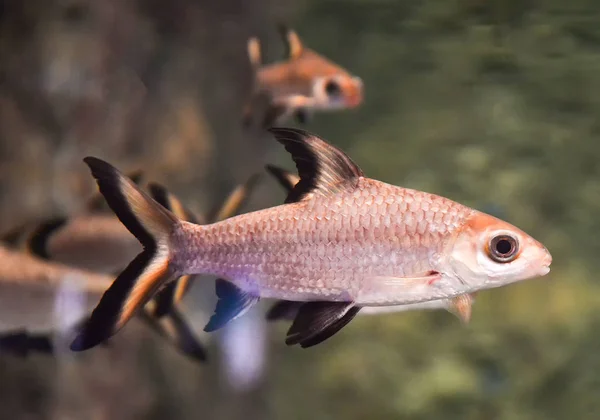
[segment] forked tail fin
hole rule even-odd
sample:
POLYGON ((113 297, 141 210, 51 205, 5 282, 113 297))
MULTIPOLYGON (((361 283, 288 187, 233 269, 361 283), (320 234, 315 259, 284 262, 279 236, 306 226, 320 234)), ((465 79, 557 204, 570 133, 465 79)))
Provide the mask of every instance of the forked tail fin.
POLYGON ((170 265, 170 236, 180 222, 173 214, 151 198, 130 180, 111 165, 97 158, 88 157, 83 160, 90 168, 93 176, 97 181, 99 189, 110 207, 127 229, 140 241, 144 249, 115 280, 102 297, 85 326, 81 330, 70 346, 72 351, 82 351, 93 347, 107 339, 123 327, 128 321, 162 286, 179 276, 170 265))

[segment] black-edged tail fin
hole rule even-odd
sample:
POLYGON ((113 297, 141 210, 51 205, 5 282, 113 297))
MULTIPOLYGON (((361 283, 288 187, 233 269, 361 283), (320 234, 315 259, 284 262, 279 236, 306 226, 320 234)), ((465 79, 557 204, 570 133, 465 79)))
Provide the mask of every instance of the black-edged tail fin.
POLYGON ((125 325, 130 318, 164 285, 179 276, 170 266, 170 236, 179 222, 176 216, 156 202, 129 179, 108 163, 93 157, 87 157, 83 160, 88 166, 109 206, 129 231, 140 241, 144 249, 117 278, 104 294, 84 327, 73 341, 70 347, 72 351, 82 351, 93 347, 109 338, 125 325))
MULTIPOLYGON (((193 276, 189 275, 184 275, 176 281, 169 284, 156 295, 154 308, 152 312, 152 316, 159 318, 163 317, 173 309, 173 305, 178 305, 188 291, 193 276)), ((205 223, 204 218, 196 214, 190 210, 173 194, 169 192, 167 188, 160 184, 153 182, 148 185, 149 190, 151 195, 157 202, 170 211, 178 218, 193 223, 200 224, 205 223)))
MULTIPOLYGON (((106 202, 102 194, 97 193, 90 197, 87 201, 84 207, 85 211, 92 213, 100 212, 106 209, 106 202)), ((140 184, 143 179, 143 171, 139 170, 130 172, 127 176, 137 185, 141 185, 140 184)))

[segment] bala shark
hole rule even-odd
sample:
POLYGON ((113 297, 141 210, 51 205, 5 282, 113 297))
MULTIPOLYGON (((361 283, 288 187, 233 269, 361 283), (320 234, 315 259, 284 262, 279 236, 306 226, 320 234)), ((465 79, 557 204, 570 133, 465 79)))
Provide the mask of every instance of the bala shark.
POLYGON ((400 305, 444 299, 546 275, 550 271, 551 255, 541 243, 511 224, 438 195, 391 185, 367 177, 349 156, 317 136, 302 130, 286 128, 270 128, 271 132, 292 156, 301 178, 282 205, 247 213, 208 225, 197 225, 181 220, 150 197, 110 164, 92 157, 84 158, 109 206, 145 248, 117 278, 105 293, 85 326, 70 346, 73 351, 80 351, 94 347, 116 333, 162 288, 182 275, 206 274, 228 279, 216 282, 217 307, 205 330, 212 331, 243 314, 263 297, 306 302, 308 307, 289 329, 286 343, 307 347, 316 344, 351 321, 363 307, 400 305))

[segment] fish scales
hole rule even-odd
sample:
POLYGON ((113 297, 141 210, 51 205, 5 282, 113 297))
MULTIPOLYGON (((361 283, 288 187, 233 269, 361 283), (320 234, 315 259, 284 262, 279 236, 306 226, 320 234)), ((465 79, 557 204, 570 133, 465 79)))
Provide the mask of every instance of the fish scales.
POLYGON ((367 178, 360 178, 354 190, 341 193, 331 198, 317 195, 308 200, 238 216, 215 225, 200 226, 185 224, 175 236, 175 240, 180 242, 175 246, 174 265, 185 265, 186 271, 214 274, 231 280, 244 290, 258 293, 264 297, 286 298, 343 301, 358 299, 367 282, 374 277, 408 277, 421 275, 437 268, 437 256, 442 250, 445 238, 462 225, 474 210, 442 197, 409 189, 405 189, 367 178))

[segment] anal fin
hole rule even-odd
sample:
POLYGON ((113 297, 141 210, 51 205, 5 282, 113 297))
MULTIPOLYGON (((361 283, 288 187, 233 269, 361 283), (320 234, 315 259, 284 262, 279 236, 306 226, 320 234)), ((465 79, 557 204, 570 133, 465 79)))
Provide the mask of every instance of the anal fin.
POLYGON ((360 310, 360 307, 354 306, 354 302, 334 302, 317 301, 305 303, 301 306, 295 319, 287 334, 286 343, 288 345, 300 344, 302 348, 310 347, 321 343, 334 335, 338 332, 354 318, 360 310))
POLYGON ((251 295, 251 294, 242 290, 230 282, 220 278, 216 280, 216 292, 218 299, 214 313, 205 327, 203 331, 210 332, 215 331, 221 328, 231 321, 241 316, 251 308, 255 304, 259 301, 260 297, 251 295))

